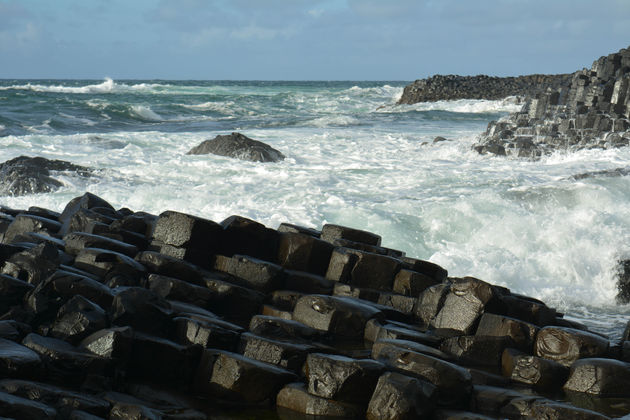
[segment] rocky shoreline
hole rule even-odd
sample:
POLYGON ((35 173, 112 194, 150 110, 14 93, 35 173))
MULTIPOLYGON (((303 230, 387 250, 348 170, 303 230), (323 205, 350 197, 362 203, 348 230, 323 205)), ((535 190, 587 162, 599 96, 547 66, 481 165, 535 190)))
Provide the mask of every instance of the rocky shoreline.
POLYGON ((570 83, 573 74, 548 75, 536 74, 516 77, 494 77, 485 75, 471 76, 445 75, 436 75, 426 79, 419 79, 405 87, 402 95, 396 104, 413 104, 421 102, 431 102, 443 100, 478 99, 497 100, 512 96, 525 97, 533 96, 546 90, 559 88, 570 83))
POLYGON ((601 57, 593 63, 592 67, 575 72, 567 85, 557 88, 550 88, 527 99, 521 111, 510 115, 506 118, 491 122, 475 147, 478 152, 533 159, 559 151, 573 151, 592 148, 614 148, 630 145, 630 49, 623 49, 616 53, 601 57))
POLYGON ((236 215, 219 223, 170 210, 158 215, 115 208, 104 200, 88 193, 71 201, 60 214, 37 206, 22 210, 0 209, 0 373, 0 415, 17 419, 129 419, 183 419, 242 418, 254 412, 256 418, 305 419, 309 418, 428 419, 556 418, 605 419, 630 414, 630 328, 615 343, 560 314, 542 302, 471 277, 449 278, 447 270, 430 262, 405 256, 405 252, 383 247, 379 235, 338 225, 324 225, 320 231, 286 223, 275 229, 236 215))

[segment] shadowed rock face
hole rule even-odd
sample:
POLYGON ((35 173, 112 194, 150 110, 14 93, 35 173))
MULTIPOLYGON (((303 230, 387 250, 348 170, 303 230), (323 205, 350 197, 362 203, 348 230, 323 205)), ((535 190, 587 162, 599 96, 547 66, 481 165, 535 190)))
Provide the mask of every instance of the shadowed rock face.
POLYGON ((0 196, 18 196, 39 193, 44 193, 54 191, 63 186, 62 182, 56 179, 51 176, 51 171, 55 171, 74 172, 82 176, 90 176, 91 169, 60 160, 51 160, 41 157, 20 156, 0 164, 0 196))
POLYGON ((256 162, 275 162, 283 160, 286 157, 279 151, 264 143, 254 140, 234 131, 231 135, 219 135, 213 139, 205 141, 190 150, 187 154, 199 155, 202 154, 212 154, 256 162))
POLYGON ((543 91, 526 101, 521 111, 500 120, 491 122, 475 148, 478 152, 527 158, 535 158, 561 150, 569 151, 592 148, 613 148, 630 145, 630 49, 623 49, 616 53, 601 57, 595 61, 590 69, 585 69, 575 72, 564 86, 543 91))

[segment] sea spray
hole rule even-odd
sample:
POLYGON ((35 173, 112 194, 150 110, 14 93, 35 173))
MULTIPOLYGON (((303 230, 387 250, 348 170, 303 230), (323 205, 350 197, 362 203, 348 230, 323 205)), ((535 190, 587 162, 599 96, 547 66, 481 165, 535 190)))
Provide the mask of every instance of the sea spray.
POLYGON ((0 162, 25 154, 65 160, 98 169, 96 176, 87 179, 63 175, 64 187, 54 193, 20 197, 2 197, 1 204, 22 209, 34 205, 59 210, 72 198, 90 190, 115 205, 158 214, 168 209, 191 213, 217 221, 236 213, 275 227, 284 221, 319 228, 325 223, 343 224, 381 234, 385 246, 406 251, 409 256, 429 259, 446 267, 452 276, 474 276, 547 301, 574 318, 588 322, 600 331, 618 336, 630 311, 629 307, 614 305, 616 260, 630 252, 630 188, 625 177, 595 177, 575 179, 574 175, 622 167, 630 158, 629 148, 552 155, 537 162, 481 156, 470 149, 489 122, 520 106, 516 101, 459 101, 395 106, 404 82, 248 82, 106 81, 0 81, 3 99, 0 162), (279 149, 288 159, 275 164, 256 164, 213 155, 189 156, 186 152, 204 140, 236 130, 279 149), (432 143, 435 136, 443 136, 447 141, 432 143))

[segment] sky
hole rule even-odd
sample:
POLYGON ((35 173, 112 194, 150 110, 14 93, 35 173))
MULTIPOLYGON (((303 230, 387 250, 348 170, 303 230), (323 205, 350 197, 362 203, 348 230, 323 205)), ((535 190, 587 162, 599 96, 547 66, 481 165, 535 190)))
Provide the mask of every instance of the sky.
POLYGON ((515 76, 536 73, 568 73, 590 66, 596 58, 630 46, 630 0, 0 0, 0 78, 101 79, 108 77, 120 79, 275 80, 413 80, 439 74, 515 76))

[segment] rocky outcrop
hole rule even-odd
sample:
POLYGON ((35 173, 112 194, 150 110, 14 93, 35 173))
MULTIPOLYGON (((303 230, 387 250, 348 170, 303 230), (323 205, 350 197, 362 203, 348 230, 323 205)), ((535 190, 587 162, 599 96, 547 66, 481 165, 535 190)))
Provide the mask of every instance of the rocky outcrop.
POLYGON ((536 158, 557 151, 571 151, 588 148, 615 148, 630 144, 630 49, 623 49, 617 53, 602 57, 595 61, 590 69, 585 69, 575 72, 567 85, 556 89, 550 88, 527 100, 520 112, 514 113, 503 119, 491 122, 475 148, 478 152, 527 158, 536 158))
POLYGON ((497 100, 512 96, 527 97, 545 91, 549 88, 555 89, 570 83, 571 74, 551 75, 536 74, 516 77, 494 77, 485 75, 471 76, 445 75, 436 75, 426 79, 417 80, 405 87, 398 104, 412 104, 420 102, 432 102, 441 100, 478 99, 497 100))
POLYGON ((101 198, 88 193, 71 201, 61 214, 35 207, 25 210, 0 210, 0 414, 14 418, 144 418, 148 419, 267 418, 298 419, 324 416, 377 419, 516 418, 562 418, 605 419, 630 413, 627 401, 630 372, 630 326, 619 346, 571 321, 543 303, 473 277, 453 278, 437 264, 405 256, 403 251, 382 247, 380 235, 338 225, 324 225, 321 231, 283 223, 277 230, 235 215, 219 223, 171 210, 156 215, 115 208, 101 198))
POLYGON ((279 151, 264 143, 254 140, 234 131, 229 135, 218 135, 213 139, 205 141, 190 150, 187 154, 199 155, 202 154, 212 154, 250 161, 257 162, 275 162, 283 160, 286 157, 279 151))
POLYGON ((18 196, 39 193, 45 193, 54 191, 63 186, 62 182, 52 176, 56 172, 71 172, 83 176, 90 176, 91 169, 60 160, 51 160, 41 157, 20 156, 0 164, 0 196, 18 196))

